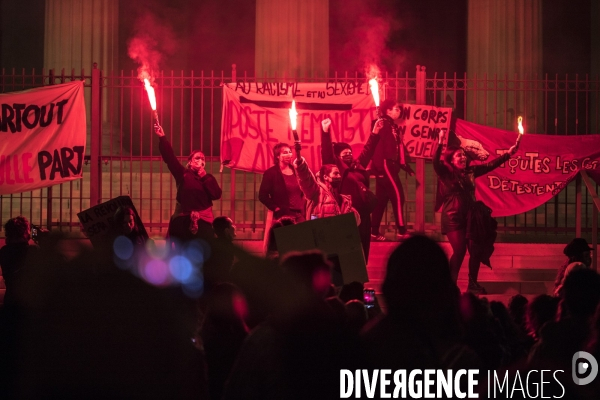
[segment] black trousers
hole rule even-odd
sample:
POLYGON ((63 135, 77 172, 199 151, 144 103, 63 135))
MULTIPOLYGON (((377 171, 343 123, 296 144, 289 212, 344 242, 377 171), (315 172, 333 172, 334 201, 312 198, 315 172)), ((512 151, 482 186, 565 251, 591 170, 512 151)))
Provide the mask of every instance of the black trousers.
POLYGON ((470 242, 466 237, 466 230, 462 230, 452 231, 447 233, 447 237, 452 247, 453 253, 449 261, 451 276, 454 282, 456 282, 458 278, 459 272, 467 250, 469 250, 470 257, 469 260, 469 279, 475 282, 477 282, 481 261, 477 254, 472 253, 470 247, 470 242))
POLYGON ((379 235, 379 229, 388 201, 392 201, 392 207, 396 223, 396 227, 401 230, 405 227, 405 223, 403 215, 403 205, 405 201, 405 197, 399 175, 399 166, 389 165, 386 163, 383 171, 378 172, 376 178, 376 191, 377 203, 372 213, 371 228, 371 233, 375 235, 379 235))

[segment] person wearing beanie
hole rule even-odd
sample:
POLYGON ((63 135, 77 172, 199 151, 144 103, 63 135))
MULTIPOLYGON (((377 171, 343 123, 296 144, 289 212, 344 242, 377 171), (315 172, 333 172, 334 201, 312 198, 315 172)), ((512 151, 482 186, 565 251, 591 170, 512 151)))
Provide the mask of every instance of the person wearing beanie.
POLYGON ((564 283, 567 276, 572 272, 576 270, 590 268, 592 263, 591 254, 592 249, 584 238, 575 238, 564 248, 563 252, 569 259, 559 268, 555 282, 554 295, 557 296, 561 296, 564 283))
POLYGON ((414 172, 408 163, 408 152, 403 142, 403 134, 396 123, 400 116, 400 106, 395 100, 389 99, 382 102, 380 109, 384 114, 382 118, 384 123, 380 134, 381 138, 373 156, 372 169, 376 176, 376 185, 377 203, 372 215, 371 239, 375 241, 386 241, 379 231, 380 225, 389 200, 391 201, 399 240, 407 237, 406 224, 403 214, 403 206, 405 197, 399 175, 401 169, 413 176, 414 172))
POLYGON ((333 143, 331 133, 331 120, 327 118, 322 121, 321 142, 321 161, 323 165, 330 164, 336 165, 341 173, 342 179, 339 190, 340 194, 350 196, 353 206, 360 216, 360 224, 358 228, 365 259, 368 263, 370 248, 371 216, 376 200, 375 195, 369 190, 370 176, 366 169, 372 158, 380 137, 379 132, 382 127, 382 123, 375 125, 359 156, 355 159, 350 144, 342 142, 333 143))

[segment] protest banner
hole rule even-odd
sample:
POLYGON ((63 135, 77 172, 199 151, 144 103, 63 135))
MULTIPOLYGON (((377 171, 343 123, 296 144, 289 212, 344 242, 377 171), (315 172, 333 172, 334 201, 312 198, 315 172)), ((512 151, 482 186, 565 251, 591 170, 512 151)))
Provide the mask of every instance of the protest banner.
MULTIPOLYGON (((529 211, 543 204, 559 193, 582 169, 587 171, 591 178, 600 184, 600 135, 545 135, 526 133, 521 141, 519 150, 510 160, 494 170, 476 179, 476 197, 492 209, 495 217, 509 216, 529 211)), ((469 146, 477 151, 480 157, 478 162, 488 162, 506 152, 515 144, 517 133, 476 124, 457 119, 455 132, 461 141, 470 140, 469 146)))
MULTIPOLYGON (((294 144, 288 112, 293 99, 296 104, 298 125, 297 130, 302 146, 302 154, 306 159, 311 170, 316 171, 320 166, 320 144, 321 121, 326 118, 332 119, 331 131, 333 142, 344 142, 350 144, 354 154, 359 154, 370 134, 372 122, 376 117, 375 105, 367 82, 362 80, 343 82, 309 83, 280 83, 240 82, 223 85, 223 102, 221 148, 221 162, 234 169, 255 172, 263 172, 273 164, 272 148, 279 142, 294 144)), ((411 156, 416 157, 431 158, 435 142, 441 129, 448 130, 451 117, 451 109, 403 104, 399 126, 404 135, 404 141, 411 156)))
POLYGON ((415 158, 420 158, 431 159, 440 133, 442 130, 445 136, 448 133, 450 126, 452 115, 452 109, 423 105, 400 104, 400 116, 397 122, 399 129, 402 134, 403 140, 410 157, 415 158))
POLYGON ((83 80, 69 83, 38 88, 19 92, 0 94, 0 195, 16 193, 37 189, 81 178, 86 142, 86 117, 84 97, 83 80))

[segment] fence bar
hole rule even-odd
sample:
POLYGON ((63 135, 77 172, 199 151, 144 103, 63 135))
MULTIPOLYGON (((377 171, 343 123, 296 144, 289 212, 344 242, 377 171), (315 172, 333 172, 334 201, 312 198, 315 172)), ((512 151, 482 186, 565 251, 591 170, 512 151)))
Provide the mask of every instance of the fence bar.
POLYGON ((97 63, 94 63, 92 71, 92 87, 91 110, 91 121, 90 166, 90 205, 93 206, 101 203, 102 189, 102 179, 101 157, 100 159, 101 149, 102 121, 102 71, 97 68, 97 63))
POLYGON ((576 232, 576 237, 581 237, 582 225, 581 221, 582 215, 582 194, 581 175, 577 173, 576 180, 576 222, 575 220, 576 226, 575 228, 576 232))
MULTIPOLYGON (((145 94, 134 73, 115 72, 103 79, 108 72, 95 68, 86 77, 84 71, 76 78, 84 81, 89 119, 86 168, 83 178, 56 189, 52 188, 0 197, 0 214, 3 221, 15 215, 28 215, 34 223, 46 226, 72 228, 77 231, 77 212, 112 197, 130 194, 147 227, 164 232, 175 205, 175 184, 159 155, 149 129, 145 94), (102 118, 102 100, 105 95, 117 103, 102 118), (102 175, 103 162, 111 166, 102 175), (111 140, 111 144, 102 148, 103 140, 111 140), (103 176, 110 181, 103 186, 103 176)), ((535 121, 538 133, 555 134, 597 134, 600 115, 600 82, 597 76, 560 75, 524 76, 501 73, 492 75, 438 74, 427 79, 425 67, 419 66, 415 74, 407 71, 384 74, 384 91, 403 102, 439 106, 453 106, 456 117, 479 123, 486 122, 508 130, 514 121, 513 111, 520 111, 528 121, 533 117, 527 104, 541 102, 535 121)), ((198 71, 187 73, 162 72, 157 78, 161 103, 160 114, 178 156, 183 163, 190 150, 200 148, 207 154, 208 171, 217 173, 219 154, 219 141, 222 103, 221 85, 230 79, 222 73, 198 71)), ((590 238, 597 234, 597 210, 587 208, 591 203, 574 181, 551 201, 529 213, 501 219, 499 230, 506 236, 516 234, 544 235, 555 234, 558 240, 569 238, 576 233, 590 238)), ((214 213, 233 216, 239 229, 251 228, 251 232, 260 234, 264 226, 264 206, 255 198, 262 175, 225 169, 219 178, 224 192, 223 199, 215 203, 214 213)), ((432 199, 435 195, 435 175, 428 160, 416 159, 416 187, 411 183, 409 190, 411 200, 404 205, 409 224, 416 232, 439 231, 438 215, 431 210, 432 199)), ((8 92, 53 84, 75 79, 75 74, 55 76, 54 71, 28 74, 24 72, 0 70, 0 92, 8 92)), ((335 80, 341 82, 362 79, 360 73, 330 73, 328 78, 300 78, 294 73, 295 80, 323 82, 335 80)), ((232 64, 231 81, 256 82, 259 78, 240 72, 232 64)), ((384 225, 390 227, 391 212, 388 204, 384 225)), ((260 76, 261 80, 272 82, 279 80, 260 76)))
MULTIPOLYGON (((425 160, 422 158, 416 158, 416 180, 417 180, 415 196, 415 214, 414 231, 422 233, 425 231, 425 160)), ((417 66, 416 81, 416 104, 422 105, 426 105, 426 75, 425 66, 417 66)))
POLYGON ((598 271, 598 257, 597 253, 598 243, 598 208, 593 206, 592 219, 592 247, 593 249, 592 253, 593 261, 593 266, 594 270, 598 271))

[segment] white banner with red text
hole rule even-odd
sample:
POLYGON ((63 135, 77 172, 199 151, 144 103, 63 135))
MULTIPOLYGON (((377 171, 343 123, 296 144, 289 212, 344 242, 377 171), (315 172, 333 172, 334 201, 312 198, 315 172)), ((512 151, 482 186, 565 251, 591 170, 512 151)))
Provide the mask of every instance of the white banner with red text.
MULTIPOLYGON (((223 85, 223 104, 221 142, 221 161, 229 167, 243 171, 262 172, 273 165, 272 147, 281 141, 292 146, 294 141, 289 118, 289 109, 294 99, 298 113, 296 129, 302 144, 302 154, 314 172, 320 167, 320 143, 321 121, 326 118, 332 119, 331 131, 333 142, 344 142, 350 144, 354 154, 359 154, 371 131, 372 122, 376 117, 376 109, 367 81, 359 80, 352 82, 302 83, 276 83, 242 82, 223 85)), ((414 157, 431 158, 440 129, 449 130, 451 109, 407 104, 401 104, 401 115, 398 123, 410 156, 414 157)))
POLYGON ((44 87, 18 92, 0 94, 0 195, 12 194, 41 188, 81 178, 86 141, 86 117, 84 97, 83 80, 69 83, 44 87))

